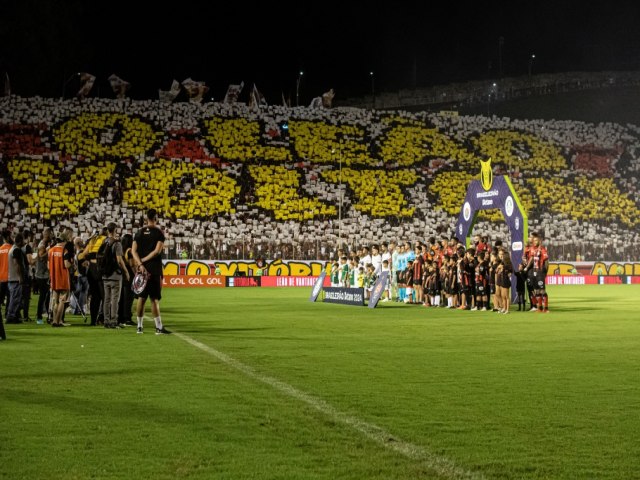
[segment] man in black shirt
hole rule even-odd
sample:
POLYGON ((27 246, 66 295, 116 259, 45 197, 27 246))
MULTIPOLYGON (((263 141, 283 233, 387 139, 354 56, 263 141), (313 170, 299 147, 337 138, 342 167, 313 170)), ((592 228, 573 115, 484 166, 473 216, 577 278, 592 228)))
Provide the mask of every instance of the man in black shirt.
POLYGON ((147 283, 143 291, 138 295, 137 312, 137 333, 143 333, 143 322, 146 298, 150 297, 152 311, 157 335, 171 333, 164 328, 162 323, 159 304, 161 298, 162 276, 163 269, 161 256, 165 239, 164 234, 156 224, 157 216, 155 209, 149 209, 147 213, 147 225, 139 230, 135 235, 132 247, 132 254, 136 271, 146 273, 148 277, 147 283))

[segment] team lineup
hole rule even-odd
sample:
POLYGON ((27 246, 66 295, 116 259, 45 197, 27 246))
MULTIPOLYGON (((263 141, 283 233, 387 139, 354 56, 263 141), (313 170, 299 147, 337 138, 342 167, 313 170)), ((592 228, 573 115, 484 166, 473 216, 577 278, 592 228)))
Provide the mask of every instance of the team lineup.
POLYGON ((367 299, 380 273, 388 272, 387 281, 382 298, 383 302, 393 301, 432 307, 456 308, 462 310, 509 312, 511 304, 511 288, 515 288, 515 301, 518 305, 518 309, 548 313, 548 298, 545 281, 549 265, 549 257, 540 235, 533 233, 523 251, 522 262, 514 267, 508 251, 500 240, 495 240, 493 247, 486 236, 476 235, 472 247, 465 248, 455 236, 438 241, 433 236, 425 243, 418 241, 413 245, 409 242, 400 243, 392 242, 362 247, 349 255, 343 250, 338 252, 338 258, 328 266, 332 287, 363 288, 367 299))

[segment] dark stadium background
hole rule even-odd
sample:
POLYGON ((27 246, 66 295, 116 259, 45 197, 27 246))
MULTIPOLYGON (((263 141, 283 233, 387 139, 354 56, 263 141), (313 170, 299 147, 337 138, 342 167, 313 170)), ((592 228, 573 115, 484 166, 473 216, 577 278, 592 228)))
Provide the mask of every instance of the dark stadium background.
POLYGON ((106 78, 114 73, 133 84, 129 94, 133 99, 157 98, 157 88, 168 89, 173 78, 181 81, 188 77, 208 83, 208 98, 222 99, 229 83, 257 84, 269 103, 280 103, 283 93, 294 100, 299 71, 305 71, 300 86, 300 104, 307 105, 311 99, 334 87, 337 99, 370 94, 372 87, 378 92, 468 80, 568 71, 635 70, 640 66, 640 35, 638 26, 640 4, 608 2, 438 2, 282 2, 204 2, 182 1, 171 4, 112 1, 108 2, 11 0, 2 2, 0 17, 0 74, 9 73, 13 95, 60 97, 63 83, 71 76, 66 95, 73 94, 73 72, 90 72, 98 77, 93 95, 113 97, 106 78))

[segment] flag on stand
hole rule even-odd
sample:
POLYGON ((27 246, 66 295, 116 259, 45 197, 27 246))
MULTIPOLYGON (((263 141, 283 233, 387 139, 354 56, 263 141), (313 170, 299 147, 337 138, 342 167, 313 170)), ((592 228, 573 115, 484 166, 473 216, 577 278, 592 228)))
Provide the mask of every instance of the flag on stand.
POLYGON ((129 82, 125 81, 113 73, 108 79, 113 90, 116 96, 116 98, 121 99, 126 97, 126 93, 131 86, 129 82))
POLYGON ((201 103, 205 94, 207 93, 209 89, 204 82, 195 81, 190 78, 186 78, 182 83, 183 88, 184 87, 187 94, 191 103, 201 103))
POLYGON ((90 92, 93 87, 96 77, 86 72, 81 72, 80 77, 81 87, 77 93, 77 97, 81 98, 85 98, 90 92))
POLYGON ((255 84, 254 83, 249 102, 249 107, 258 109, 263 106, 267 106, 267 103, 263 95, 260 93, 255 84))
POLYGON ((236 103, 243 88, 245 82, 240 82, 242 83, 236 85, 234 84, 230 84, 227 91, 224 99, 224 103, 231 104, 236 103))
POLYGON ((325 92, 322 96, 322 103, 325 108, 331 108, 332 106, 332 102, 335 95, 333 88, 332 88, 327 92, 325 92))
POLYGON ((8 72, 5 72, 4 91, 4 96, 10 96, 11 94, 11 90, 9 77, 8 72))
POLYGON ((291 108, 291 100, 289 96, 288 101, 285 97, 283 92, 281 92, 282 96, 282 105, 286 107, 291 108))
POLYGON ((314 109, 318 109, 323 108, 323 104, 322 99, 321 97, 314 97, 311 102, 309 108, 314 109))
POLYGON ((173 102, 180 92, 181 87, 179 82, 174 79, 171 86, 170 90, 164 91, 159 89, 158 92, 159 96, 159 100, 165 102, 169 103, 173 102))

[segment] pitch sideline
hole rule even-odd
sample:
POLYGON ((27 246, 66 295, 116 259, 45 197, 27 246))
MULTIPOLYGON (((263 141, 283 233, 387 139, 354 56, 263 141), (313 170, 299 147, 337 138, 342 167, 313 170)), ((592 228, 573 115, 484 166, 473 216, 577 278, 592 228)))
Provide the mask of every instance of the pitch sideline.
POLYGON ((355 417, 341 412, 323 400, 315 397, 275 378, 260 374, 251 367, 226 354, 181 333, 173 332, 173 335, 195 347, 213 356, 225 364, 251 378, 269 386, 278 391, 290 397, 303 402, 334 420, 348 426, 364 435, 368 439, 407 458, 424 463, 426 467, 444 478, 451 479, 484 479, 481 474, 468 471, 458 466, 449 459, 435 454, 420 446, 402 440, 378 426, 355 417))

